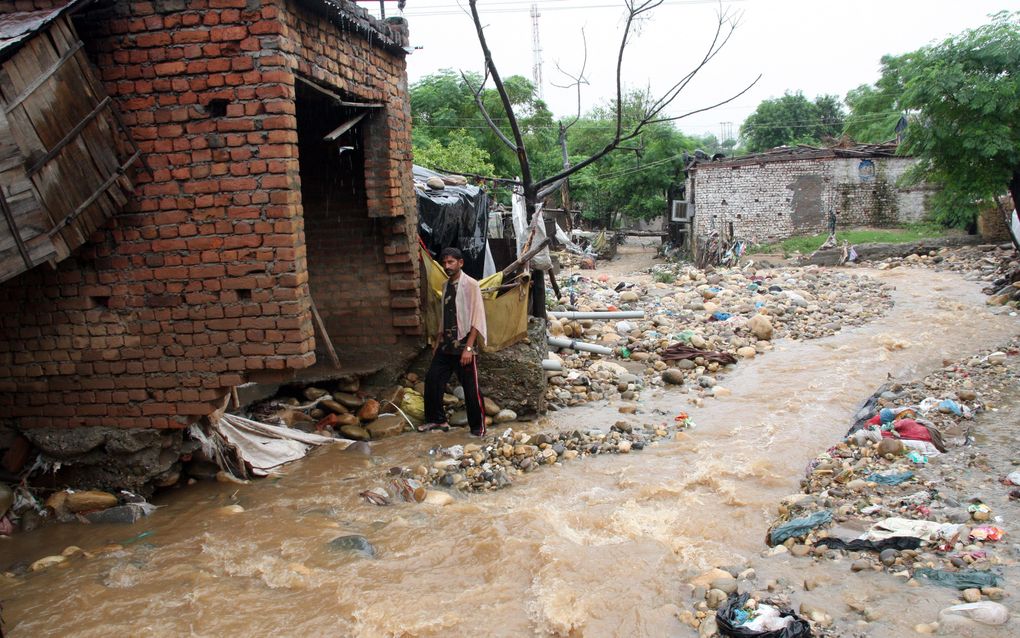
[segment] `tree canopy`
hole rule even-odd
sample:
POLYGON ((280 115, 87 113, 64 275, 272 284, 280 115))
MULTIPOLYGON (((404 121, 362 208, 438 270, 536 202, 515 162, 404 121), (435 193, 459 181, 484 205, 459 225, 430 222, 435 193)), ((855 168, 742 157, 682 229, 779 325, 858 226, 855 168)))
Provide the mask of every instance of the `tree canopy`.
POLYGON ((740 131, 746 150, 750 152, 761 152, 778 146, 800 144, 819 144, 827 137, 838 137, 842 131, 845 114, 839 97, 832 95, 818 95, 812 103, 800 91, 792 92, 787 91, 782 97, 764 100, 742 125, 740 131))
POLYGON ((1020 24, 1020 12, 1000 12, 986 25, 960 33, 941 42, 884 62, 881 83, 891 93, 899 89, 898 106, 911 114, 901 150, 920 159, 911 176, 915 180, 923 179, 941 187, 934 201, 937 218, 946 223, 964 224, 976 218, 978 200, 996 197, 1009 189, 1016 203, 1020 190, 1020 24))
MULTIPOLYGON (((735 142, 731 140, 721 143, 712 135, 695 137, 683 134, 669 121, 648 125, 639 137, 572 176, 570 184, 573 204, 581 209, 586 218, 600 220, 608 226, 619 224, 621 216, 644 219, 653 218, 665 212, 667 188, 682 180, 683 152, 693 153, 697 148, 709 154, 730 152, 735 142)), ((447 70, 426 77, 411 87, 414 161, 429 168, 509 178, 518 176, 517 160, 486 125, 474 102, 469 83, 478 78, 464 77, 447 70)), ((514 76, 504 80, 512 92, 516 112, 524 127, 530 161, 547 173, 554 172, 562 163, 558 141, 559 123, 569 124, 574 118, 556 121, 538 98, 536 89, 524 78, 514 76)), ((568 133, 568 154, 572 164, 600 150, 612 136, 616 126, 615 101, 610 101, 579 118, 568 133)), ((631 126, 641 118, 653 98, 645 92, 633 91, 624 95, 623 126, 631 126)), ((493 90, 483 92, 491 116, 499 124, 500 106, 493 90)))
MULTIPOLYGON (((416 162, 429 168, 501 176, 513 176, 519 172, 516 158, 489 128, 475 103, 472 87, 481 84, 482 77, 472 74, 462 75, 452 70, 445 69, 421 79, 410 88, 413 141, 416 162), (442 162, 457 161, 455 166, 445 166, 442 162)), ((552 114, 538 95, 531 81, 521 76, 510 76, 505 81, 515 113, 523 126, 525 139, 534 145, 548 150, 544 153, 538 152, 537 162, 550 170, 557 166, 555 121, 552 114)), ((507 120, 499 97, 494 89, 485 89, 480 96, 495 123, 505 129, 507 120)))

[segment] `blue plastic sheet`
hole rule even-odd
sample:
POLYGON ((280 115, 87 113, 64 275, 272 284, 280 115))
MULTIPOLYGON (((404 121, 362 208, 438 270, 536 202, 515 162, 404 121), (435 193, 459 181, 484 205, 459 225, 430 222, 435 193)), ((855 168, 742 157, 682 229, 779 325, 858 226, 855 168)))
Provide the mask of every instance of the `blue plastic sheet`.
POLYGON ((769 534, 769 545, 774 546, 780 544, 789 538, 804 536, 813 529, 829 523, 832 519, 832 511, 822 510, 805 517, 790 520, 773 528, 769 534))
POLYGON ((914 473, 910 471, 906 471, 901 473, 885 473, 887 474, 874 473, 868 476, 866 480, 868 481, 886 485, 898 485, 914 477, 914 473))
POLYGON ((966 570, 956 572, 926 568, 915 570, 914 577, 942 586, 963 590, 973 588, 994 587, 999 585, 999 577, 992 572, 973 570, 966 570))

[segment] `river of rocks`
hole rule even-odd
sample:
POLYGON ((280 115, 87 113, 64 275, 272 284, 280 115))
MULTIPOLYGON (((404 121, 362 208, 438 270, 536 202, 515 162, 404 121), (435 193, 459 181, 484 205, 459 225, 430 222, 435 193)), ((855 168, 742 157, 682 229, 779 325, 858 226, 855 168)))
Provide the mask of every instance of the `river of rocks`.
MULTIPOLYGON (((1020 376, 1020 338, 995 349, 950 363, 919 380, 886 384, 864 403, 856 418, 858 424, 887 408, 899 413, 904 410, 938 430, 948 450, 943 454, 917 454, 897 438, 870 437, 865 429, 852 433, 810 461, 800 491, 776 503, 777 518, 763 542, 772 547, 763 551, 764 564, 782 554, 831 566, 831 571, 852 577, 859 573, 886 572, 902 580, 904 588, 947 586, 958 591, 959 602, 942 610, 938 617, 914 627, 915 633, 982 637, 990 627, 1006 624, 1011 613, 1003 601, 1012 595, 1007 583, 1020 575, 1020 543, 1016 543, 1016 516, 1020 511, 1020 447, 1009 427, 1020 406, 1015 395, 1020 376), (995 420, 999 410, 1011 410, 1005 420, 995 420), (982 431, 998 426, 999 433, 982 431)), ((792 593, 817 587, 812 578, 797 582, 757 579, 755 569, 733 566, 713 569, 690 582, 693 604, 680 617, 706 637, 719 631, 718 611, 740 594, 749 594, 743 607, 749 614, 759 604, 788 610, 792 593)), ((866 627, 881 616, 863 597, 848 595, 845 609, 825 609, 803 604, 798 611, 818 636, 870 635, 866 627)))
POLYGON ((645 319, 611 321, 585 320, 551 320, 548 333, 612 347, 616 356, 611 362, 598 355, 565 349, 556 354, 564 370, 548 373, 547 399, 555 408, 611 398, 636 399, 643 388, 668 384, 682 387, 691 393, 691 402, 698 405, 705 397, 724 396, 730 392, 718 381, 738 360, 751 358, 770 351, 773 339, 813 339, 833 334, 845 327, 863 324, 890 310, 889 288, 864 275, 822 268, 733 268, 702 271, 685 264, 658 264, 631 279, 653 279, 648 283, 631 283, 626 276, 613 281, 607 276, 572 274, 563 290, 563 303, 556 309, 584 311, 643 310, 645 319), (671 359, 667 349, 679 345, 686 348, 682 358, 671 359), (710 357, 710 353, 730 356, 710 357))

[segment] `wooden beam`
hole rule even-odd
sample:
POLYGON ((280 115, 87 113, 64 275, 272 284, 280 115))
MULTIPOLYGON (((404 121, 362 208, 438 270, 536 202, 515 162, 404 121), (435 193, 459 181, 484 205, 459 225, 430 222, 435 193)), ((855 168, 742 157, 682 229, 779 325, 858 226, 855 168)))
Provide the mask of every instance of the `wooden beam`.
POLYGON ((538 245, 525 252, 521 257, 516 260, 500 272, 505 276, 520 267, 525 263, 529 261, 550 243, 550 239, 547 237, 541 241, 538 245))
POLYGON ((79 136, 81 132, 106 106, 110 104, 111 98, 107 96, 97 104, 93 110, 88 114, 67 133, 54 147, 49 150, 27 170, 26 175, 30 177, 40 170, 43 166, 56 157, 65 146, 79 136))
POLYGON ((339 95, 325 88, 318 84, 300 76, 295 76, 297 81, 317 91, 333 100, 341 106, 356 108, 378 109, 386 107, 384 103, 369 103, 357 102, 346 100, 339 95))
POLYGON ((34 265, 25 242, 22 238, 10 207, 0 187, 0 209, 1 209, 14 240, 27 268, 31 269, 34 265))
POLYGON ((16 108, 55 73, 61 66, 74 56, 83 45, 83 41, 78 41, 58 60, 50 67, 44 71, 30 84, 15 97, 6 104, 5 109, 5 113, 9 113, 16 108))
POLYGON ((340 369, 341 365, 337 354, 329 336, 326 330, 325 325, 317 309, 314 299, 309 297, 313 316, 315 324, 322 336, 328 352, 336 368, 340 369))
POLYGON ((50 237, 56 235, 68 225, 92 204, 101 195, 106 192, 115 181, 121 177, 132 164, 140 158, 141 154, 140 151, 134 153, 127 161, 118 168, 118 170, 105 180, 99 187, 86 201, 80 204, 60 222, 46 234, 50 237))
POLYGON ((368 115, 368 111, 364 111, 358 115, 348 120, 322 138, 325 142, 334 142, 342 135, 357 124, 368 115))

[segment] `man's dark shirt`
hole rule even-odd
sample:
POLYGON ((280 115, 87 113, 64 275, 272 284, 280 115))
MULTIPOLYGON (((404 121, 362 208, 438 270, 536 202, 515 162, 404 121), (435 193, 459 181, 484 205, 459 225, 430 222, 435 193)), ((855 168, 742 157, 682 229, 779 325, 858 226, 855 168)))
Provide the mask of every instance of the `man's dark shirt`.
POLYGON ((443 332, 440 338, 439 353, 453 355, 460 355, 464 345, 457 340, 457 310, 456 305, 457 283, 450 281, 445 288, 443 298, 443 332))

